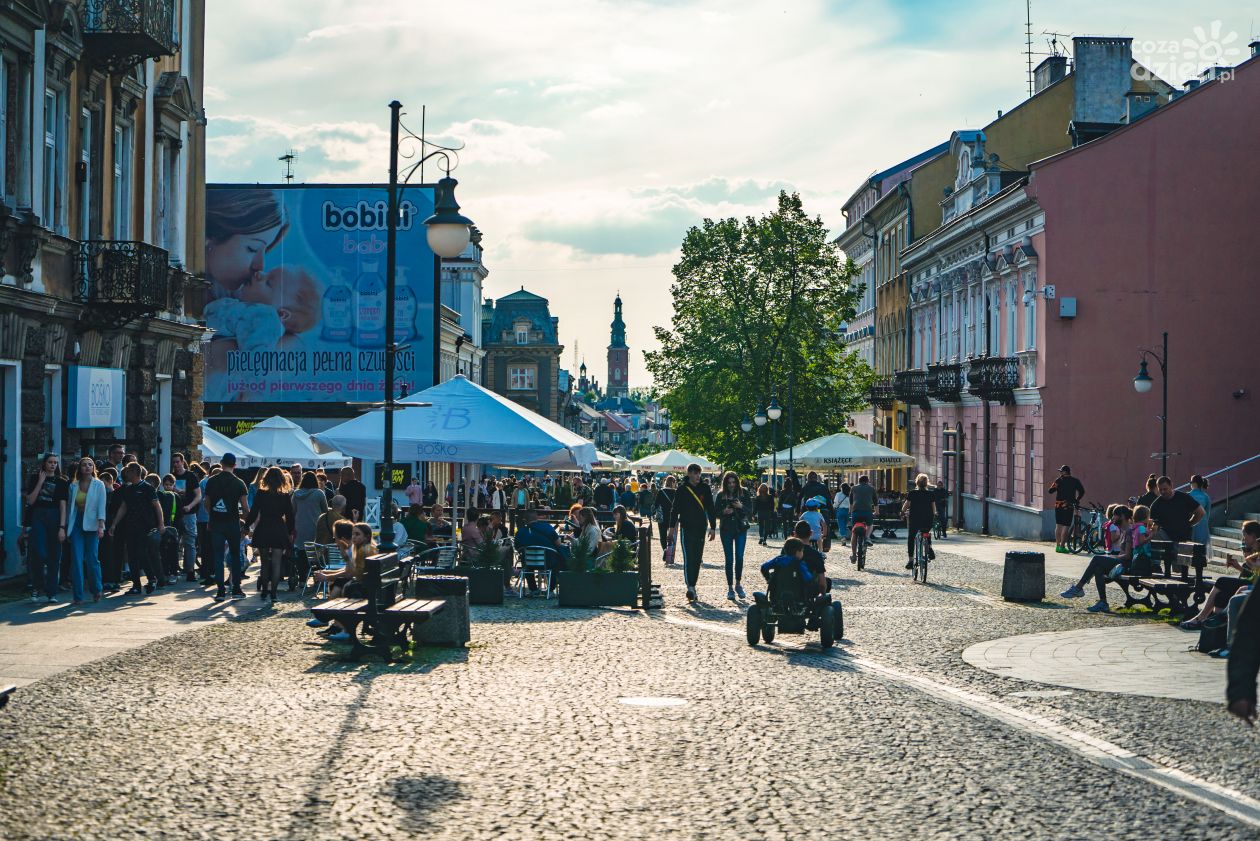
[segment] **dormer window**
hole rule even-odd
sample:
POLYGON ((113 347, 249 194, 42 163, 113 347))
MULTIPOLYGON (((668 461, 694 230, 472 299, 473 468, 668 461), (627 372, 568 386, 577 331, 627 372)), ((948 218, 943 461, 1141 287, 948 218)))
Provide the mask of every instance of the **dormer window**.
POLYGON ((530 339, 530 324, 526 321, 519 321, 514 324, 514 328, 515 343, 518 345, 525 345, 529 343, 530 339))

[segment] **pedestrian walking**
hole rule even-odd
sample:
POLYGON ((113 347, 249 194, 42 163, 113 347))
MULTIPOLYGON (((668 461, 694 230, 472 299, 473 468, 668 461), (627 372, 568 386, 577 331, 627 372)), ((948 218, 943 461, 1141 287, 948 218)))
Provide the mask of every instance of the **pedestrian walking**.
POLYGON ((833 507, 835 511, 836 533, 842 540, 848 537, 848 521, 851 504, 851 487, 847 482, 841 484, 833 500, 833 507))
POLYGON ((718 512, 720 540, 725 558, 725 570, 728 587, 727 600, 734 601, 738 598, 746 598, 742 585, 742 576, 749 518, 753 511, 753 502, 751 497, 741 485, 735 472, 728 471, 722 476, 721 488, 714 501, 714 509, 718 512))
POLYGON ((1069 553, 1065 543, 1075 515, 1076 507, 1085 494, 1083 483, 1072 475, 1071 468, 1067 465, 1061 465, 1058 478, 1048 487, 1048 493, 1055 494, 1056 553, 1069 553))
POLYGON ((759 545, 767 545, 767 540, 774 532, 775 504, 774 499, 767 484, 762 482, 758 487, 753 506, 759 529, 759 545))
POLYGON ((122 528, 122 542, 126 550, 131 577, 132 587, 126 595, 150 594, 161 585, 158 552, 163 514, 154 487, 144 480, 145 470, 138 462, 128 462, 123 470, 124 485, 118 492, 121 498, 117 513, 110 523, 110 533, 118 538, 120 523, 122 528), (141 588, 141 573, 147 577, 147 583, 141 588))
POLYGON ((28 509, 29 536, 28 549, 30 584, 32 600, 37 600, 41 589, 48 603, 55 603, 58 590, 62 548, 66 538, 68 498, 68 483, 61 473, 59 455, 47 452, 41 459, 39 469, 31 479, 25 499, 28 509))
POLYGON ((68 511, 68 541, 71 552, 71 570, 72 596, 75 603, 82 603, 89 591, 94 601, 99 601, 103 592, 103 586, 99 553, 99 541, 105 531, 106 501, 106 489, 104 483, 96 477, 96 464, 90 457, 83 457, 79 461, 70 492, 68 511))
POLYGON ((413 476, 404 491, 404 494, 408 501, 409 506, 422 504, 424 493, 424 489, 421 484, 418 476, 413 476))
MULTIPOLYGON (((671 515, 677 493, 676 480, 674 476, 667 476, 663 481, 662 488, 658 491, 655 501, 656 511, 655 515, 662 552, 664 553, 668 547, 670 542, 669 535, 671 515)), ((666 565, 673 565, 674 561, 672 557, 666 556, 666 565)))
POLYGON ((242 589, 241 515, 248 513, 248 490, 244 482, 235 475, 236 456, 226 452, 221 459, 221 470, 207 481, 204 504, 209 514, 209 537, 215 581, 217 586, 214 602, 222 602, 225 597, 225 578, 224 574, 225 552, 231 575, 232 587, 231 595, 242 599, 245 595, 242 589))
POLYGON ((433 481, 428 481, 425 486, 422 499, 422 505, 427 508, 430 508, 438 502, 438 491, 433 481))
POLYGON ((716 539, 716 517, 711 486, 701 478, 701 468, 697 463, 688 464, 685 480, 678 491, 670 513, 670 532, 680 540, 683 551, 687 599, 692 602, 697 600, 696 588, 703 555, 706 523, 709 541, 716 539))
POLYGON ((108 533, 108 524, 113 522, 121 503, 121 486, 118 475, 113 467, 107 467, 101 473, 101 480, 106 490, 105 512, 106 531, 99 543, 98 550, 102 568, 103 591, 106 595, 118 592, 122 579, 122 569, 125 553, 122 543, 108 533))
POLYGON ((252 544, 259 557, 260 565, 258 587, 260 598, 274 606, 282 573, 284 555, 292 550, 295 529, 291 479, 290 475, 275 465, 266 469, 246 522, 247 528, 252 528, 252 544))
POLYGON ((197 513, 200 509, 201 495, 200 480, 183 453, 176 452, 171 455, 172 474, 175 480, 175 490, 179 497, 179 515, 177 519, 177 528, 179 532, 182 560, 182 567, 186 582, 196 581, 195 571, 199 546, 197 513))
MULTIPOLYGON (((294 524, 294 545, 295 577, 305 583, 312 559, 307 556, 305 547, 309 543, 316 541, 317 526, 321 518, 329 509, 327 498, 319 487, 318 477, 308 471, 302 478, 301 485, 293 494, 294 524)), ((331 527, 328 542, 331 542, 331 527)))

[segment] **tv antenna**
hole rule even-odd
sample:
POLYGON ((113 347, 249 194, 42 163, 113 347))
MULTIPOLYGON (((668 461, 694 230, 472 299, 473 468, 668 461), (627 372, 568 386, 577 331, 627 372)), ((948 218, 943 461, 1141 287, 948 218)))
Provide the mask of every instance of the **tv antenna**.
POLYGON ((277 159, 285 165, 283 177, 286 183, 291 184, 294 178, 294 162, 299 158, 293 149, 289 149, 286 153, 277 159))
POLYGON ((1034 96, 1034 80, 1033 59, 1031 5, 1031 0, 1026 0, 1026 48, 1025 53, 1026 57, 1027 73, 1028 95, 1030 99, 1034 96))

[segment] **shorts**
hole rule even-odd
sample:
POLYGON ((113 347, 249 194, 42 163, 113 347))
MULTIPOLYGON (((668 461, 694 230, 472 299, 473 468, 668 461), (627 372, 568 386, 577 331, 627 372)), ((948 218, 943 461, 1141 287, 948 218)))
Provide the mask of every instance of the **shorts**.
POLYGON ((1074 512, 1072 508, 1067 506, 1061 507, 1055 507, 1055 521, 1057 525, 1064 526, 1069 526, 1073 523, 1074 512))
POLYGON ((860 525, 865 525, 868 530, 873 521, 873 512, 853 512, 852 519, 851 528, 855 528, 860 525))

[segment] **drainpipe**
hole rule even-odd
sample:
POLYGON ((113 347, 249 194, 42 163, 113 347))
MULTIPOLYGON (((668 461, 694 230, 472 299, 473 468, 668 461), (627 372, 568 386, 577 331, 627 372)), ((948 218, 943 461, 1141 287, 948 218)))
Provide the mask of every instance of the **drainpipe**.
MULTIPOLYGON (((983 398, 983 426, 984 468, 982 510, 982 534, 986 535, 990 534, 990 510, 989 499, 991 491, 991 405, 987 395, 983 398)), ((989 322, 990 307, 982 276, 982 295, 984 307, 985 357, 991 354, 989 322)), ((987 232, 984 236, 984 256, 986 260, 989 251, 990 239, 987 232)))

